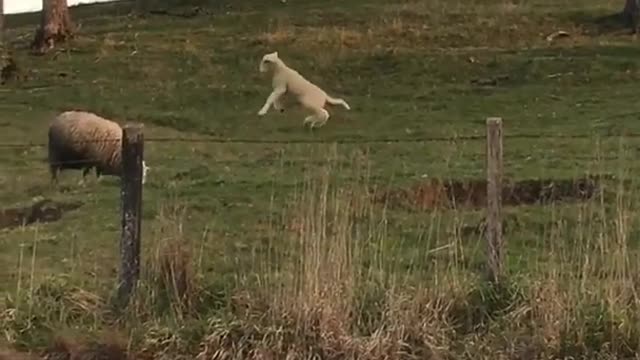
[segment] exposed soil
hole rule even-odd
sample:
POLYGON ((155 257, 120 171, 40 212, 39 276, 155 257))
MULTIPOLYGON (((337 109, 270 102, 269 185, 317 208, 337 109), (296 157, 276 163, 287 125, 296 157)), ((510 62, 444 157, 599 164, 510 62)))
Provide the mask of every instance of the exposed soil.
POLYGON ((31 205, 22 207, 8 208, 0 210, 0 229, 10 228, 29 225, 37 222, 41 223, 52 222, 61 219, 64 213, 79 208, 83 204, 79 202, 67 203, 59 203, 49 199, 44 199, 34 203, 31 205))
MULTIPOLYGON (((375 201, 385 203, 389 206, 409 207, 413 209, 422 210, 441 208, 480 208, 486 206, 487 180, 471 180, 465 181, 433 179, 426 182, 418 184, 408 189, 395 189, 375 195, 375 201)), ((504 206, 512 206, 558 202, 582 201, 590 199, 600 191, 599 181, 593 177, 587 177, 569 180, 563 179, 526 180, 515 182, 503 181, 502 201, 504 206)))
POLYGON ((7 349, 0 349, 0 360, 34 360, 39 359, 34 355, 30 354, 16 351, 7 349))
POLYGON ((107 342, 88 342, 72 341, 69 339, 56 338, 54 342, 44 351, 44 359, 58 359, 109 360, 132 360, 132 357, 127 353, 126 349, 122 344, 107 342))

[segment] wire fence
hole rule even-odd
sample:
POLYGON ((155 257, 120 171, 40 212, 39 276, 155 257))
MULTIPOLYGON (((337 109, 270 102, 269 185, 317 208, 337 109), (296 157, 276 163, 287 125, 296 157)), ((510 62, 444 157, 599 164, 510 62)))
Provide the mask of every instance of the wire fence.
MULTIPOLYGON (((446 142, 452 143, 468 141, 486 141, 486 135, 466 135, 462 136, 410 138, 343 139, 269 139, 189 137, 149 137, 144 139, 144 143, 240 144, 272 144, 283 145, 306 144, 350 144, 359 145, 376 144, 446 142)), ((545 160, 583 162, 595 161, 600 162, 635 159, 635 151, 620 153, 619 149, 595 153, 591 155, 571 153, 566 154, 562 151, 549 153, 545 151, 505 154, 505 164, 513 163, 522 165, 527 162, 545 160)), ((640 133, 630 133, 628 134, 583 134, 577 135, 555 134, 523 134, 503 135, 503 140, 516 139, 575 139, 640 138, 640 133)), ((259 156, 251 160, 245 159, 208 159, 206 164, 224 164, 278 162, 283 162, 281 158, 271 158, 271 154, 266 156, 259 156)), ((76 160, 69 158, 67 153, 66 158, 51 162, 68 167, 80 167, 96 162, 104 162, 106 158, 92 157, 88 154, 83 154, 81 159, 76 160)), ((48 147, 49 143, 31 142, 0 143, 0 149, 23 149, 48 147)), ((114 143, 120 150, 121 138, 111 138, 109 139, 96 139, 68 142, 64 145, 94 143, 114 143)), ((3 169, 6 171, 23 169, 25 164, 4 164, 3 169)), ((464 153, 472 158, 484 156, 482 151, 468 152, 459 148, 461 157, 464 153)), ((297 163, 314 161, 311 158, 305 158, 283 160, 288 163, 297 163)), ((45 164, 49 163, 48 154, 44 154, 35 161, 45 164)), ((193 157, 185 157, 185 161, 189 161, 193 157)), ((160 164, 156 164, 154 168, 158 168, 160 164)))
MULTIPOLYGON (((280 144, 284 145, 293 144, 366 144, 389 143, 415 143, 438 142, 479 141, 486 141, 486 135, 477 134, 472 135, 448 136, 423 137, 415 138, 345 138, 323 139, 279 139, 233 138, 187 137, 145 137, 144 142, 162 143, 166 142, 231 144, 280 144)), ((640 133, 604 134, 540 134, 507 134, 502 137, 506 140, 529 139, 577 139, 618 138, 640 138, 640 133)), ((48 142, 2 142, 0 148, 19 148, 48 147, 48 142)), ((119 138, 105 139, 80 140, 66 143, 73 144, 111 142, 115 143, 120 142, 119 138)))
MULTIPOLYGON (((363 138, 352 137, 334 138, 293 138, 277 139, 200 136, 189 137, 183 136, 149 136, 144 139, 144 143, 174 143, 197 144, 245 144, 268 145, 324 144, 328 145, 339 144, 345 145, 394 144, 446 143, 455 144, 461 142, 487 142, 487 136, 485 132, 476 131, 472 134, 454 134, 450 136, 422 136, 363 138)), ((631 139, 640 138, 640 133, 621 131, 617 133, 611 132, 596 132, 576 134, 548 133, 519 133, 502 135, 503 141, 516 140, 600 140, 615 138, 626 138, 631 139)), ((592 155, 584 154, 580 155, 575 153, 566 154, 562 151, 549 155, 533 154, 535 153, 519 154, 511 153, 505 156, 505 163, 514 162, 520 163, 545 159, 553 159, 559 161, 606 161, 630 159, 634 154, 621 154, 601 153, 592 155)), ((0 142, 0 149, 13 149, 18 150, 38 148, 47 148, 49 144, 47 140, 40 142, 29 141, 21 142, 0 142)), ((116 147, 120 148, 123 139, 119 138, 96 138, 85 140, 76 140, 72 142, 65 142, 65 147, 74 144, 99 143, 113 143, 116 147)), ((62 165, 69 167, 87 165, 92 162, 99 162, 103 159, 91 158, 85 153, 82 159, 76 160, 68 159, 58 162, 62 165)), ((234 163, 245 162, 246 159, 227 160, 211 159, 206 163, 234 163)), ((46 155, 39 158, 39 162, 47 163, 49 159, 46 155)), ((626 116, 637 113, 627 113, 612 116, 611 118, 626 116)), ((11 165, 5 163, 5 170, 10 169, 11 165)), ((295 162, 311 161, 308 159, 300 159, 295 162)), ((254 159, 260 163, 266 159, 254 159)), ((25 166, 13 166, 19 170, 25 166)), ((471 156, 484 156, 478 153, 471 156)))
MULTIPOLYGON (((223 144, 276 144, 280 145, 301 144, 368 144, 391 143, 405 143, 448 142, 453 143, 467 141, 478 141, 482 144, 487 143, 487 154, 482 153, 476 148, 474 153, 469 153, 473 158, 473 162, 478 165, 477 168, 486 166, 487 172, 488 184, 493 184, 494 191, 489 192, 487 184, 486 200, 487 214, 491 213, 498 214, 496 208, 502 208, 502 200, 496 200, 502 193, 502 179, 507 173, 502 169, 510 166, 509 161, 503 161, 502 148, 502 140, 507 140, 531 139, 535 140, 546 139, 558 139, 562 140, 571 139, 578 139, 583 140, 603 138, 640 138, 640 133, 621 133, 617 134, 609 133, 601 134, 597 133, 583 134, 546 134, 542 133, 532 134, 503 134, 501 126, 499 131, 494 130, 489 138, 485 132, 468 135, 460 135, 448 136, 393 138, 394 137, 374 138, 358 138, 326 139, 317 138, 305 139, 267 139, 245 138, 195 137, 157 137, 151 136, 144 139, 143 142, 154 143, 180 143, 223 144), (499 135, 500 141, 495 141, 499 135), (497 169, 489 172, 489 169, 497 169), (497 147, 501 150, 496 151, 497 147), (492 201, 487 200, 491 197, 492 201)), ((139 257, 140 240, 140 231, 128 230, 129 229, 139 229, 142 221, 142 214, 141 210, 142 198, 142 187, 138 181, 140 177, 132 171, 133 168, 139 172, 139 167, 127 166, 128 170, 123 170, 124 185, 122 193, 122 211, 123 217, 127 222, 122 224, 122 237, 121 244, 128 244, 128 251, 122 251, 123 263, 127 264, 122 266, 123 270, 130 263, 140 264, 139 257)), ((181 169, 184 165, 192 167, 193 163, 189 163, 193 156, 189 157, 185 156, 184 161, 181 160, 167 166, 164 161, 159 161, 161 168, 170 169, 173 173, 171 176, 171 181, 185 177, 189 177, 206 179, 209 183, 205 185, 214 184, 218 190, 212 191, 213 187, 207 187, 208 194, 220 194, 227 192, 235 191, 239 192, 253 191, 258 188, 255 183, 251 182, 246 183, 236 189, 227 190, 229 189, 217 186, 227 181, 231 182, 238 178, 238 174, 247 178, 257 178, 255 170, 240 172, 229 172, 237 177, 230 176, 226 178, 217 176, 214 178, 211 174, 219 175, 215 171, 199 173, 197 171, 189 173, 192 169, 181 169), (179 166, 171 166, 175 164, 179 166)), ((496 239, 488 238, 488 242, 492 245, 489 256, 492 262, 502 262, 496 254, 500 254, 504 252, 502 242, 501 228, 495 224, 502 223, 501 215, 496 215, 490 219, 488 215, 486 229, 494 229, 491 232, 487 230, 486 233, 495 235, 496 239)), ((558 160, 593 160, 598 159, 600 160, 617 159, 621 158, 607 154, 603 154, 591 157, 587 154, 577 155, 575 153, 569 158, 562 152, 558 154, 553 153, 545 158, 549 159, 558 160)), ((19 149, 39 147, 47 147, 49 142, 15 142, 11 143, 0 143, 0 148, 12 148, 19 149)), ((95 138, 86 140, 77 140, 72 143, 113 143, 116 149, 120 149, 122 142, 122 138, 117 138, 99 139, 95 138)), ((415 194, 410 195, 416 198, 414 202, 418 204, 417 207, 423 206, 435 206, 430 203, 436 204, 435 200, 430 200, 416 192, 415 194)), ((80 160, 74 159, 61 161, 67 166, 77 164, 86 164, 91 161, 91 157, 97 155, 94 151, 85 159, 80 160)), ((409 174, 421 176, 426 174, 417 171, 429 170, 429 166, 421 167, 417 167, 409 169, 399 175, 409 174)), ((477 193, 470 190, 459 196, 467 199, 462 201, 482 203, 480 200, 474 200, 477 193)), ((264 190, 264 183, 272 184, 276 181, 281 182, 275 177, 278 175, 269 175, 269 177, 259 178, 258 181, 264 190)), ((271 154, 267 153, 266 158, 256 159, 259 161, 281 161, 273 157, 274 153, 277 158, 277 151, 271 154)), ((439 162, 448 162, 448 159, 442 159, 442 152, 434 151, 431 155, 433 160, 440 157, 439 162)), ((133 164, 133 159, 139 160, 142 153, 136 152, 127 157, 129 164, 133 164)), ((164 177, 162 184, 160 181, 155 184, 155 188, 160 189, 164 192, 168 187, 164 177)), ((515 162, 516 157, 520 161, 528 156, 531 157, 531 154, 513 154, 513 158, 508 159, 515 162)), ((211 157, 203 160, 209 165, 209 162, 220 163, 222 159, 211 157)), ((530 198, 539 193, 543 194, 544 190, 537 190, 536 194, 532 189, 531 195, 528 193, 522 196, 530 198)), ((395 189, 391 189, 388 193, 388 197, 384 202, 396 200, 387 200, 395 196, 395 189)), ((455 146, 448 146, 452 149, 459 155, 462 146, 455 144, 455 146)), ((270 184, 271 199, 275 198, 277 191, 273 189, 276 187, 270 184)), ((346 176, 356 179, 361 175, 356 173, 347 172, 346 176)), ((390 170, 393 174, 384 180, 391 179, 395 180, 397 168, 390 170)), ((233 160, 238 163, 248 163, 246 157, 233 160)), ((540 148, 540 154, 544 154, 549 149, 545 148, 540 148)), ((295 160, 302 162, 313 160, 301 158, 295 160)), ((403 195, 399 192, 400 195, 399 206, 405 206, 401 204, 403 195)), ((455 205, 459 200, 456 196, 452 201, 455 205)), ((298 179, 295 183, 290 183, 293 187, 298 186, 298 179)), ((39 187, 33 187, 38 191, 44 188, 40 185, 39 187)), ((582 166, 575 166, 576 169, 583 170, 582 166)), ((18 182, 24 181, 23 179, 10 180, 18 182)), ((181 196, 190 197, 189 193, 185 193, 181 196)), ((47 163, 47 159, 43 156, 42 161, 47 163)), ((477 195, 477 199, 481 199, 483 195, 477 195)), ((288 188, 282 191, 284 193, 292 188, 288 188)), ((388 155, 387 159, 389 162, 392 157, 388 155)), ((441 191, 440 187, 432 191, 441 191)), ((199 193, 195 196, 201 197, 201 193, 199 193)), ((135 144, 140 146, 140 141, 135 144)), ((9 178, 14 173, 9 173, 9 178)), ((222 201, 228 201, 221 197, 222 201)), ((156 167, 152 163, 151 167, 156 167)), ((300 178, 300 182, 305 181, 300 178)), ((289 176, 287 179, 294 178, 289 176)), ((11 188, 9 185, 5 188, 11 188)), ((433 172, 437 173, 438 169, 433 172)), ((541 184, 538 188, 542 188, 541 184)), ((402 189, 399 185, 398 189, 402 189)), ((35 180, 40 182, 40 179, 35 180)), ((421 158, 422 160, 429 161, 421 158)))

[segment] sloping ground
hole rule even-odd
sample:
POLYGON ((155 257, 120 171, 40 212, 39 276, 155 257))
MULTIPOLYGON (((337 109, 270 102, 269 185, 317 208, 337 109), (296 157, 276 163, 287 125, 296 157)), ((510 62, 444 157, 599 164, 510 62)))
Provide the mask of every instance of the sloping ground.
MULTIPOLYGON (((161 14, 129 15, 133 3, 78 7, 72 15, 81 26, 75 40, 44 57, 31 57, 26 50, 39 16, 9 17, 7 35, 24 78, 0 86, 0 195, 5 208, 40 195, 57 203, 83 203, 57 221, 4 229, 0 241, 0 324, 3 340, 18 347, 45 351, 57 333, 70 328, 90 337, 102 329, 119 328, 129 340, 132 353, 157 358, 305 358, 524 358, 593 355, 625 357, 637 350, 637 201, 635 181, 614 183, 615 201, 592 196, 592 183, 554 180, 556 192, 547 192, 548 181, 532 182, 525 179, 581 179, 587 174, 614 173, 621 179, 637 179, 636 138, 616 138, 615 134, 640 132, 637 81, 640 75, 639 50, 628 34, 601 29, 592 19, 615 12, 620 4, 590 0, 573 1, 572 8, 559 1, 507 3, 500 1, 289 1, 285 2, 219 1, 190 17, 161 14), (145 158, 152 168, 144 192, 141 286, 129 312, 116 323, 109 300, 119 272, 120 190, 114 179, 78 187, 79 173, 67 173, 62 192, 49 188, 44 146, 47 116, 68 108, 86 109, 119 120, 145 123, 145 158), (484 176, 484 118, 497 115, 505 118, 505 176, 518 186, 505 189, 505 201, 532 204, 506 209, 514 226, 505 227, 507 269, 514 283, 494 290, 477 279, 485 264, 480 232, 463 230, 480 222, 483 182, 447 181, 424 184, 423 179, 476 179, 484 176), (331 108, 332 119, 322 129, 311 131, 302 127, 303 112, 296 108, 260 118, 255 115, 269 92, 269 81, 256 70, 261 55, 277 49, 287 62, 334 95, 346 98, 353 111, 331 108), (370 203, 369 187, 392 189, 388 201, 410 206, 385 208, 370 203), (157 138, 205 137, 252 140, 248 142, 161 141, 157 138), (548 42, 547 34, 564 29, 571 35, 548 42), (452 201, 473 206, 438 211, 452 201), (546 204, 564 195, 581 200, 546 204), (553 134, 576 135, 562 139, 546 137, 553 134), (356 143, 334 145, 335 138, 356 143), (431 137, 449 140, 414 141, 431 137)), ((17 209, 18 218, 32 217, 17 209)))

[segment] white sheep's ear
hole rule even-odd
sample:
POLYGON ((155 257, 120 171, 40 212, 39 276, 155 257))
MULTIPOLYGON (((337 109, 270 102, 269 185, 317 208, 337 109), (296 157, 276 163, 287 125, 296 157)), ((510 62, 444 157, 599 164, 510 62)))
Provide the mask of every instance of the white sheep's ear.
POLYGON ((274 57, 278 57, 278 53, 276 50, 273 54, 276 56, 274 57))

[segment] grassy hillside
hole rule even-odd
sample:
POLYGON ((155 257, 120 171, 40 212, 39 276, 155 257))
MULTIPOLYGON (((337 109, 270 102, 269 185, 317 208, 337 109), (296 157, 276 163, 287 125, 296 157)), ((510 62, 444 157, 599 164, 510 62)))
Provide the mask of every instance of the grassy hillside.
POLYGON ((0 287, 7 301, 1 305, 2 343, 39 351, 60 332, 93 336, 105 330, 121 333, 137 353, 190 358, 202 350, 202 359, 307 356, 314 354, 327 358, 505 358, 594 354, 621 358, 637 350, 637 195, 637 138, 618 136, 639 132, 637 92, 640 69, 638 41, 624 29, 598 20, 619 10, 623 4, 592 0, 474 1, 247 1, 214 1, 193 17, 175 16, 192 10, 187 7, 169 9, 169 15, 140 13, 128 2, 75 7, 71 16, 80 27, 74 40, 43 57, 30 56, 28 48, 39 14, 8 16, 6 36, 25 78, 0 86, 0 198, 5 209, 43 198, 82 204, 55 222, 0 230, 0 287), (117 277, 120 228, 119 182, 114 177, 79 185, 80 172, 64 173, 60 187, 51 187, 45 159, 47 122, 56 112, 74 108, 92 111, 120 122, 135 121, 145 123, 145 157, 151 169, 144 193, 142 288, 128 317, 116 324, 107 304, 117 277), (469 181, 485 176, 485 118, 489 116, 502 116, 505 128, 505 175, 509 181, 551 179, 559 183, 590 174, 605 174, 604 191, 589 200, 509 206, 505 209, 508 287, 488 289, 479 278, 485 263, 481 208, 423 209, 411 205, 413 200, 427 202, 430 189, 419 192, 413 187, 438 178, 469 181), (257 71, 261 56, 272 51, 331 94, 348 100, 352 111, 333 106, 328 124, 313 131, 301 125, 306 113, 294 107, 258 118, 257 113, 270 92, 270 79, 257 71), (166 286, 166 273, 177 275, 176 289, 184 287, 190 307, 182 310, 166 286), (571 35, 549 41, 546 36, 561 29, 571 35), (157 141, 169 138, 187 138, 201 141, 157 141), (167 267, 189 270, 181 277, 167 267))

